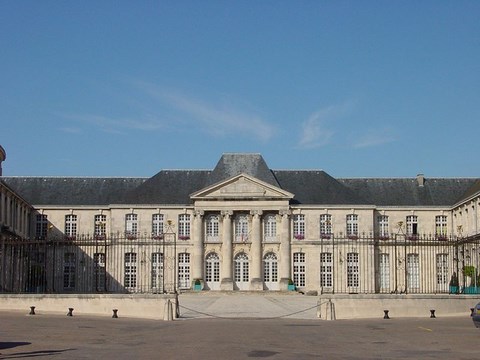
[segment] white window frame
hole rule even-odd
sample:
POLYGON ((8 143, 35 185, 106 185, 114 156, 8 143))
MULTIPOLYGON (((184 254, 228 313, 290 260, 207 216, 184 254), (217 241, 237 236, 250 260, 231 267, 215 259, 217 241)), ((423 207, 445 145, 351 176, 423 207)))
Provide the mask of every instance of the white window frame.
POLYGON ((134 290, 137 286, 137 253, 133 252, 128 252, 124 254, 124 287, 129 290, 134 290))
POLYGON ((106 226, 107 216, 103 214, 96 214, 94 217, 94 235, 96 239, 104 239, 106 235, 106 226))
POLYGON ((277 216, 274 214, 266 214, 263 221, 264 225, 264 241, 268 242, 271 241, 276 241, 277 237, 277 216))
POLYGON ((155 213, 157 214, 152 214, 152 236, 155 237, 159 237, 163 235, 164 231, 164 216, 163 214, 155 213))
POLYGON ((384 239, 388 239, 389 235, 389 217, 386 215, 378 215, 377 218, 378 229, 379 233, 379 237, 383 238, 384 239))
POLYGON ((356 252, 350 252, 348 253, 347 254, 347 287, 350 288, 358 288, 360 285, 360 269, 359 254, 356 252))
POLYGON ((220 280, 220 259, 218 254, 214 252, 207 254, 205 261, 205 281, 208 282, 219 282, 220 280))
POLYGON ((163 274, 164 258, 163 253, 159 252, 153 252, 151 255, 151 287, 154 292, 159 293, 163 293, 163 274))
POLYGON ((415 253, 408 253, 407 256, 407 289, 410 291, 418 291, 420 288, 420 273, 419 254, 415 253))
POLYGON ((191 256, 190 253, 184 252, 178 254, 178 285, 180 289, 186 289, 190 288, 190 260, 191 256))
POLYGON ((237 214, 235 218, 235 241, 238 242, 247 242, 249 239, 249 226, 248 215, 246 214, 237 214))
POLYGON ((94 253, 93 260, 94 258, 94 271, 96 291, 105 291, 106 289, 106 257, 105 253, 94 253))
POLYGON ((438 215, 436 216, 435 217, 435 234, 437 238, 446 239, 447 235, 447 223, 448 219, 446 215, 438 215))
POLYGON ((136 238, 138 234, 138 215, 134 213, 129 213, 125 215, 125 233, 128 238, 136 238))
POLYGON ((359 232, 358 227, 358 215, 356 214, 348 214, 346 217, 346 233, 347 237, 354 237, 354 238, 358 237, 359 232))
POLYGON ((178 236, 179 240, 189 240, 190 238, 190 232, 191 228, 190 223, 190 214, 179 214, 178 219, 178 236))
POLYGON ((272 252, 266 253, 263 259, 264 273, 264 282, 271 282, 273 283, 278 281, 278 261, 277 256, 272 252))
POLYGON ((320 286, 324 288, 332 288, 333 286, 333 254, 330 252, 322 252, 320 255, 320 286))
POLYGON ((296 287, 305 287, 306 285, 306 254, 303 252, 295 252, 293 255, 293 281, 296 287))
POLYGON ((65 236, 70 239, 75 239, 77 234, 77 215, 73 214, 67 214, 69 215, 65 215, 65 236))
POLYGON ((207 242, 215 242, 219 241, 219 225, 220 221, 219 216, 218 214, 211 214, 206 217, 206 225, 205 232, 206 230, 205 238, 207 242))
POLYGON ((449 280, 448 273, 449 275, 448 260, 448 253, 440 253, 436 255, 436 280, 437 290, 440 291, 447 292, 449 289, 449 280))
POLYGON ((406 232, 407 236, 414 237, 418 236, 418 216, 414 215, 408 215, 406 218, 406 232))
POLYGON ((388 253, 380 253, 379 256, 379 272, 378 276, 379 286, 381 292, 388 292, 390 289, 390 254, 388 253))
POLYGON ((321 214, 320 217, 320 237, 323 238, 330 238, 332 234, 332 215, 328 214, 321 214))
POLYGON ((305 239, 305 230, 306 226, 305 219, 305 215, 303 214, 294 214, 293 217, 293 237, 298 240, 302 240, 305 239))
POLYGON ((249 282, 250 273, 249 264, 249 258, 247 254, 243 252, 237 254, 234 259, 234 267, 235 265, 234 271, 234 276, 235 282, 240 283, 244 283, 249 282))

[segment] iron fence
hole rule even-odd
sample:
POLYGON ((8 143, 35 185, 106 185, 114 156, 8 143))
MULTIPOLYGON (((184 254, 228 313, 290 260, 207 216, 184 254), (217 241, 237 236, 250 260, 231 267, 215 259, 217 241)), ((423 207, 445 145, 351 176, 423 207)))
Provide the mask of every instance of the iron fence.
MULTIPOLYGON (((0 240, 0 292, 9 293, 172 293, 180 289, 191 289, 190 261, 193 245, 190 241, 180 241, 181 247, 174 233, 166 233, 156 237, 146 236, 127 237, 123 235, 80 237, 74 239, 36 240, 26 240, 5 237, 0 240)), ((480 237, 453 239, 419 238, 413 239, 402 236, 387 239, 362 237, 354 238, 337 238, 325 237, 311 243, 308 255, 316 258, 307 264, 306 274, 316 274, 314 280, 306 282, 324 293, 433 294, 437 293, 474 294, 480 293, 480 237)), ((295 278, 295 264, 292 263, 293 278, 295 278)))

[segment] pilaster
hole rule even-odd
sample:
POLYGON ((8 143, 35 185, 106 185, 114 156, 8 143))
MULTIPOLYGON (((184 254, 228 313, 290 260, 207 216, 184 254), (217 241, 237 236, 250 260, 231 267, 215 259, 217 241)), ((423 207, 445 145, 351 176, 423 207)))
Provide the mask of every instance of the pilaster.
POLYGON ((280 211, 279 215, 281 218, 280 250, 280 265, 279 269, 280 283, 280 290, 287 290, 289 281, 292 277, 291 272, 291 256, 290 233, 290 218, 291 214, 290 210, 280 211))

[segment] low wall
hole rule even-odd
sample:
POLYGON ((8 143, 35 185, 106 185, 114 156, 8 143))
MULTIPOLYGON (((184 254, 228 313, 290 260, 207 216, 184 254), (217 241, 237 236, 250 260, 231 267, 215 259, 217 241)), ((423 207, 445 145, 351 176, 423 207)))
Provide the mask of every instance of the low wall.
POLYGON ((319 309, 319 314, 330 314, 330 307, 326 310, 330 300, 333 305, 334 315, 336 319, 379 318, 383 318, 384 314, 384 310, 388 310, 389 317, 429 317, 431 313, 430 310, 435 310, 436 317, 457 316, 470 316, 471 310, 476 304, 480 302, 480 296, 456 295, 416 295, 412 294, 404 295, 358 295, 323 295, 319 296, 319 304, 322 304, 319 309))
POLYGON ((113 316, 113 309, 117 309, 118 317, 129 317, 164 320, 171 320, 172 314, 169 313, 169 309, 167 305, 169 299, 172 305, 173 313, 175 315, 175 295, 139 295, 117 294, 54 294, 0 294, 0 310, 21 310, 28 314, 31 306, 35 306, 35 314, 41 314, 50 313, 67 314, 70 308, 74 308, 73 315, 82 315, 87 314, 101 316, 113 316))

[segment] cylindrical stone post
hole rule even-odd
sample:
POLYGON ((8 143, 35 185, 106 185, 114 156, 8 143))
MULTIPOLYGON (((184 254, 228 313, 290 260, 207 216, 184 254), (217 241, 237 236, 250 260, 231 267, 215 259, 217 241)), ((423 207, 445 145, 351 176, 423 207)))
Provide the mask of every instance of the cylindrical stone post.
POLYGON ((284 211, 279 214, 281 217, 280 248, 280 262, 279 271, 281 290, 287 290, 288 288, 289 281, 292 277, 291 272, 291 258, 290 235, 290 215, 288 211, 284 211))
POLYGON ((257 210, 251 211, 252 217, 251 246, 251 281, 250 285, 252 290, 263 290, 262 271, 262 253, 261 230, 261 216, 262 212, 257 210))
POLYGON ((221 290, 233 290, 233 283, 232 274, 233 270, 232 261, 232 251, 233 247, 232 240, 232 222, 231 217, 233 213, 232 211, 222 211, 223 219, 223 223, 222 228, 223 228, 222 251, 222 257, 223 259, 221 272, 222 270, 221 290))
POLYGON ((194 212, 193 227, 193 244, 194 242, 193 250, 193 256, 192 279, 203 279, 203 264, 204 260, 203 237, 203 230, 202 232, 203 224, 203 211, 198 211, 198 210, 194 212))

